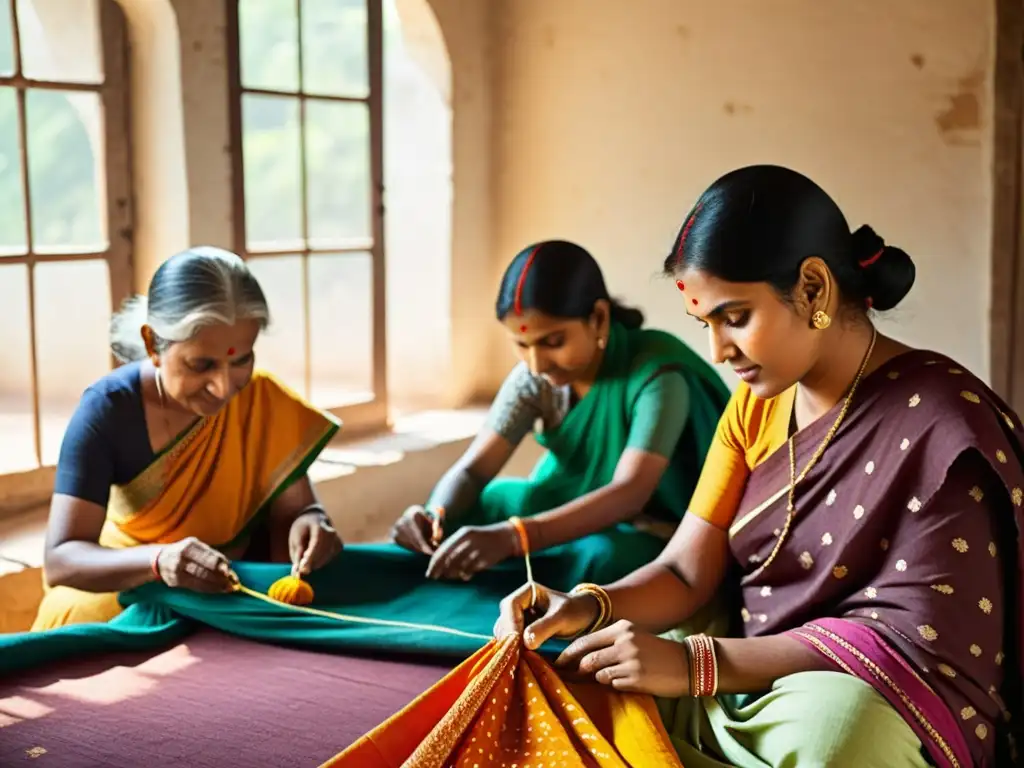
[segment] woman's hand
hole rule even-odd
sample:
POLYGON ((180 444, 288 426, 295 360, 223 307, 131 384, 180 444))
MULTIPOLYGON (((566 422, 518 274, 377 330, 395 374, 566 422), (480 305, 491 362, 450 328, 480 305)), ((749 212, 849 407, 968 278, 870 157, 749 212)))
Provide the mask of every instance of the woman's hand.
POLYGON ((405 511, 392 528, 391 535, 394 543, 408 550, 430 556, 434 554, 436 546, 432 539, 434 523, 432 518, 423 506, 415 505, 410 507, 405 511))
POLYGON ((629 621, 619 621, 607 627, 575 640, 559 657, 555 664, 561 666, 576 667, 581 674, 592 675, 596 681, 619 690, 650 694, 655 696, 676 698, 688 694, 690 690, 688 654, 681 643, 665 639, 638 629, 629 621))
POLYGON ((459 579, 467 582, 477 573, 493 566, 513 556, 518 552, 519 542, 518 534, 512 524, 504 522, 485 526, 465 526, 442 543, 433 554, 426 574, 429 579, 459 579))
POLYGON ((300 575, 305 575, 324 566, 342 550, 343 546, 342 542, 327 516, 319 511, 305 513, 297 517, 290 527, 289 536, 289 553, 294 572, 300 575))
POLYGON ((194 537, 189 537, 179 542, 163 547, 157 554, 155 563, 161 579, 168 586, 186 588, 197 592, 210 593, 230 592, 233 587, 229 560, 221 553, 194 537))
POLYGON ((534 650, 553 637, 566 638, 576 636, 592 624, 597 617, 599 609, 596 599, 588 595, 573 596, 538 585, 527 584, 501 601, 500 614, 494 628, 494 636, 500 638, 512 633, 522 633, 526 646, 534 650), (531 623, 527 624, 526 612, 531 612, 531 623), (536 590, 536 602, 534 602, 534 586, 536 590))

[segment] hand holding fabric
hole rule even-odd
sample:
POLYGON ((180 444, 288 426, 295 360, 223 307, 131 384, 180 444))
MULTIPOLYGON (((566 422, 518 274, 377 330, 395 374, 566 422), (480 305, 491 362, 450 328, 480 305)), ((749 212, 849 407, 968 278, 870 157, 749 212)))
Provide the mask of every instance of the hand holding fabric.
POLYGON ((494 626, 494 636, 499 639, 510 633, 522 634, 525 645, 532 650, 539 648, 542 644, 555 637, 564 638, 572 637, 583 631, 595 621, 599 607, 595 599, 587 595, 573 596, 535 584, 527 584, 501 601, 499 618, 494 626), (527 624, 527 612, 531 613, 531 623, 527 624))
POLYGON ((302 576, 323 567, 343 549, 342 541, 326 515, 318 511, 302 514, 292 523, 289 533, 289 553, 295 574, 302 576))
POLYGON ((426 574, 429 579, 459 579, 468 581, 477 573, 493 566, 517 554, 519 543, 518 534, 510 523, 500 523, 484 526, 467 526, 462 528, 442 543, 433 554, 426 574))
POLYGON ((155 565, 161 580, 169 586, 186 588, 198 592, 208 593, 229 592, 233 586, 230 563, 228 559, 221 553, 194 537, 189 537, 176 543, 163 547, 156 556, 155 565))
POLYGON ((391 534, 394 543, 410 551, 430 556, 434 554, 437 545, 432 541, 433 525, 433 520, 424 507, 415 505, 408 508, 393 526, 391 534))
POLYGON ((680 643, 662 638, 636 628, 631 622, 621 620, 605 628, 575 640, 558 658, 556 665, 577 668, 581 674, 592 675, 596 681, 619 690, 676 698, 690 693, 689 662, 686 650, 680 643))

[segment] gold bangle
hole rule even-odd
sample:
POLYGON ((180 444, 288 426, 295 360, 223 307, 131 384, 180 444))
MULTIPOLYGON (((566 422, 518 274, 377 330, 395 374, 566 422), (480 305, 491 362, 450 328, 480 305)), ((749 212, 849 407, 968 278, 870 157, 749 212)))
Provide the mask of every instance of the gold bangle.
POLYGON ((575 586, 569 593, 570 597, 588 595, 594 598, 598 604, 598 612, 595 618, 582 634, 588 634, 598 631, 609 624, 613 616, 612 601, 606 590, 598 585, 591 583, 582 583, 575 586))
POLYGON ((593 597, 597 603, 597 613, 592 621, 578 634, 583 635, 588 634, 592 631, 593 627, 599 623, 602 617, 604 610, 604 605, 600 595, 590 589, 588 584, 578 584, 570 590, 569 595, 570 598, 585 596, 593 597))

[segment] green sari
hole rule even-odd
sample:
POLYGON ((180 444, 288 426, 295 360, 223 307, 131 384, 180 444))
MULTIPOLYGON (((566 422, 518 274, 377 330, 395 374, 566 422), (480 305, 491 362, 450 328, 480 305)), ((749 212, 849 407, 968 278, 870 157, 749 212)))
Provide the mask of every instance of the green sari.
MULTIPOLYGON (((87 653, 157 649, 177 641, 201 624, 257 641, 319 649, 335 652, 411 653, 460 661, 489 642, 501 599, 525 583, 523 560, 511 560, 477 575, 471 583, 425 580, 423 556, 389 544, 348 546, 337 559, 308 578, 316 593, 315 608, 346 615, 445 627, 452 633, 352 623, 302 613, 241 594, 205 595, 154 583, 117 595, 125 610, 108 622, 81 623, 43 631, 0 636, 0 676, 87 653)), ((559 428, 540 437, 550 451, 527 480, 496 482, 487 489, 475 519, 480 520, 485 507, 490 515, 537 512, 609 481, 628 438, 630 405, 648 379, 667 366, 680 370, 689 383, 692 403, 689 423, 648 511, 677 520, 684 511, 728 392, 712 370, 680 341, 660 332, 614 329, 600 381, 559 428)), ((654 558, 664 542, 624 524, 572 544, 534 554, 531 565, 538 583, 568 587, 584 579, 606 581, 654 558)), ((245 585, 261 592, 290 571, 287 565, 235 562, 233 566, 245 585)), ((553 643, 552 652, 565 644, 553 643)))
MULTIPOLYGON (((424 579, 422 557, 390 544, 348 546, 334 561, 307 577, 315 592, 315 609, 353 616, 440 626, 452 631, 445 632, 352 623, 300 612, 239 593, 207 595, 154 582, 118 595, 123 611, 110 621, 73 624, 48 630, 0 635, 0 678, 41 665, 93 653, 156 650, 181 640, 201 625, 255 641, 341 653, 416 654, 458 662, 489 642, 501 599, 524 582, 519 563, 505 563, 481 574, 470 584, 424 579)), ((232 565, 244 585, 265 594, 272 582, 290 573, 290 565, 236 562, 232 565)), ((538 558, 533 566, 538 580, 553 579, 559 564, 551 558, 538 558)))
MULTIPOLYGON (((458 521, 463 525, 486 525, 516 516, 525 517, 548 511, 609 484, 628 442, 634 404, 646 384, 663 372, 676 371, 684 377, 690 394, 687 423, 656 491, 644 511, 647 515, 666 522, 678 523, 685 513, 721 415, 729 398, 729 390, 711 366, 679 339, 667 333, 650 329, 629 330, 616 323, 612 328, 600 373, 591 390, 571 409, 558 427, 535 433, 535 439, 546 451, 528 478, 499 478, 486 485, 477 503, 458 521)), ((665 540, 624 522, 612 528, 543 552, 544 557, 559 559, 561 568, 549 586, 566 590, 581 582, 611 583, 654 559, 663 549, 665 540)))

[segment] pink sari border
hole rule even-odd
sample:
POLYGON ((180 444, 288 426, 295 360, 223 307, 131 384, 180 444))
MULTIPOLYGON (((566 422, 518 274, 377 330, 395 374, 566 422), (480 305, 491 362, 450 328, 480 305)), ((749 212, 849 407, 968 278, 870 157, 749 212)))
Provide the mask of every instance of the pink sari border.
POLYGON ((918 736, 932 758, 940 768, 962 768, 972 765, 972 759, 962 733, 953 715, 942 700, 920 677, 901 656, 892 649, 878 633, 868 626, 859 622, 832 618, 826 618, 809 623, 788 633, 828 658, 836 666, 872 685, 904 718, 918 736))

